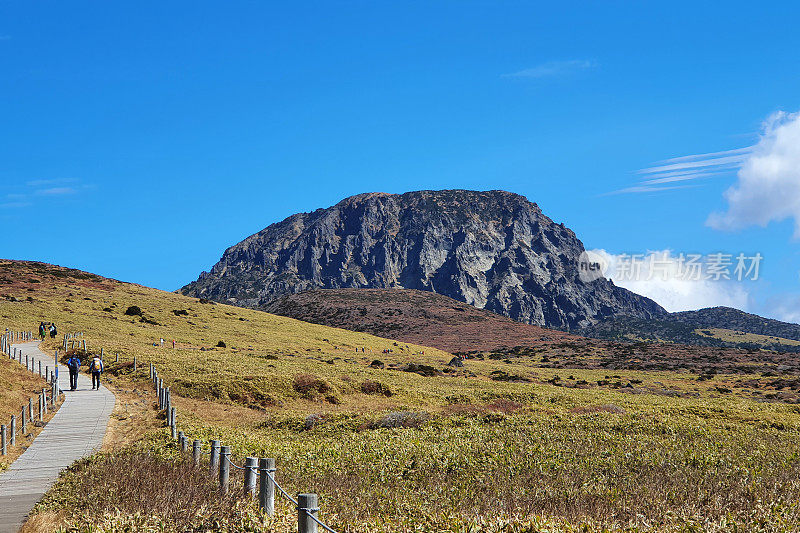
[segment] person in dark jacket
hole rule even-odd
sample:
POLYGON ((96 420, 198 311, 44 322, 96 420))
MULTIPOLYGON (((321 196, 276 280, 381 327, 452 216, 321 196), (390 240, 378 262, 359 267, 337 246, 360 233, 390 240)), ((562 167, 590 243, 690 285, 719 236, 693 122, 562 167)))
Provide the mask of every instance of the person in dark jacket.
POLYGON ((72 355, 67 361, 67 366, 69 371, 70 383, 70 390, 74 392, 77 388, 78 379, 78 375, 81 364, 81 360, 76 355, 72 355))

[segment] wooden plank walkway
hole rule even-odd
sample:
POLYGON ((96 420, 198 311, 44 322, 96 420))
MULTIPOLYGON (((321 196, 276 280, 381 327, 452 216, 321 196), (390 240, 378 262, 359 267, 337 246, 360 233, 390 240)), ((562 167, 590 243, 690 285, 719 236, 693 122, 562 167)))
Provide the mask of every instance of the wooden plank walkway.
MULTIPOLYGON (((69 391, 69 375, 65 366, 59 364, 59 386, 65 393, 66 399, 57 412, 29 447, 0 477, 0 533, 16 533, 34 506, 58 478, 59 473, 75 461, 98 451, 104 438, 111 413, 115 404, 115 396, 103 386, 97 391, 91 390, 91 378, 83 373, 79 375, 78 391, 69 391)), ((37 342, 13 345, 38 360, 53 362, 52 356, 47 356, 39 350, 37 342)))

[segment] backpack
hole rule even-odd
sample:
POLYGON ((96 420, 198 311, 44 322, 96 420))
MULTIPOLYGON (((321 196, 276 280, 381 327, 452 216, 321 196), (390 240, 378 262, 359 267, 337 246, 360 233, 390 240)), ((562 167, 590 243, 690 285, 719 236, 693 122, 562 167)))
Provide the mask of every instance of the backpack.
POLYGON ((67 366, 72 370, 77 370, 79 367, 79 362, 76 358, 72 357, 67 362, 67 366))
POLYGON ((100 359, 95 358, 92 362, 91 367, 91 371, 96 372, 100 372, 102 369, 102 363, 100 359))

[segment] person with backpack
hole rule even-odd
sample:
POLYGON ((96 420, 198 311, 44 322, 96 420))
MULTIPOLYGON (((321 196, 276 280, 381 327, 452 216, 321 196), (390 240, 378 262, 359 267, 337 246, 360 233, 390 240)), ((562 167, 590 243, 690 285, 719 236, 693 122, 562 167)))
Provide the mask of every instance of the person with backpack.
POLYGON ((73 354, 67 361, 67 366, 69 371, 70 385, 70 390, 73 391, 77 390, 77 386, 79 369, 81 365, 81 361, 77 355, 73 354))
POLYGON ((41 322, 39 328, 39 335, 42 341, 44 341, 46 336, 45 331, 45 326, 44 322, 41 322))
POLYGON ((55 324, 53 322, 50 326, 49 330, 50 336, 51 338, 55 338, 57 334, 57 328, 55 324))
POLYGON ((99 390, 100 384, 100 380, 101 374, 104 368, 102 360, 97 354, 92 360, 89 367, 92 375, 92 390, 99 390))

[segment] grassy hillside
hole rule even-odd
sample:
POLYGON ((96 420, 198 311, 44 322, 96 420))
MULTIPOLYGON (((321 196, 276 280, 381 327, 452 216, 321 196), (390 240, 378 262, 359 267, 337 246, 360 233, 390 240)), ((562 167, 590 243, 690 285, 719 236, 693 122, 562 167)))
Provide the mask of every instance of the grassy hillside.
POLYGON ((763 335, 723 328, 717 328, 705 327, 694 330, 695 334, 718 339, 726 343, 735 344, 745 344, 770 349, 781 349, 785 347, 796 347, 800 346, 800 341, 792 339, 788 339, 780 337, 763 335))
POLYGON ((265 310, 281 315, 319 324, 396 338, 415 343, 431 345, 450 352, 489 351, 520 346, 545 346, 558 342, 582 340, 578 337, 559 331, 522 323, 489 311, 483 310, 436 293, 405 289, 328 289, 308 291, 283 297, 270 304, 265 310))
MULTIPOLYGON (((46 380, 26 370, 24 366, 10 359, 4 355, 0 355, 0 424, 7 425, 7 431, 10 431, 10 420, 12 415, 17 416, 17 424, 20 424, 20 412, 22 407, 28 404, 29 398, 34 397, 44 389, 48 387, 46 380)), ((41 431, 41 427, 29 424, 25 435, 17 434, 17 446, 9 446, 7 456, 0 456, 0 472, 6 469, 10 463, 24 451, 36 435, 41 431)), ((52 416, 54 410, 51 408, 46 420, 52 416)), ((35 410, 38 404, 34 401, 35 410)), ((38 409, 35 414, 38 416, 38 409)))
POLYGON ((766 350, 796 353, 800 352, 800 325, 777 321, 725 307, 716 307, 687 312, 672 313, 661 319, 644 320, 631 317, 618 317, 581 329, 580 334, 599 339, 611 340, 659 342, 745 350, 766 350))
MULTIPOLYGON (((770 353, 727 352, 712 348, 677 347, 666 353, 662 345, 564 342, 530 349, 475 353, 460 366, 447 366, 452 356, 442 351, 189 298, 40 265, 2 263, 8 282, 0 291, 16 299, 0 302, 0 315, 17 327, 55 318, 62 331, 84 330, 91 350, 105 346, 110 377, 130 398, 131 417, 154 410, 145 369, 133 374, 129 361, 135 355, 142 361, 154 361, 176 395, 180 429, 195 439, 219 438, 232 446, 238 462, 244 455, 273 456, 279 461, 278 477, 290 492, 311 491, 320 493, 323 518, 340 531, 661 531, 738 530, 793 531, 800 528, 800 380, 797 363, 770 353), (140 306, 143 315, 125 315, 130 305, 140 306), (119 365, 110 361, 117 352, 123 356, 119 365), (151 345, 164 336, 165 347, 151 345)), ((47 496, 36 517, 53 529, 53 519, 81 532, 99 526, 104 530, 201 531, 290 531, 295 511, 282 504, 274 520, 258 516, 247 504, 221 505, 210 485, 193 492, 191 502, 150 497, 165 490, 158 480, 195 479, 166 444, 165 430, 150 430, 138 444, 76 466, 47 496)))
MULTIPOLYGON (((61 332, 84 331, 90 353, 105 348, 109 373, 136 379, 147 379, 146 363, 155 362, 178 394, 199 398, 222 400, 263 407, 301 400, 310 394, 296 391, 294 377, 306 373, 323 373, 335 376, 322 398, 332 404, 348 403, 352 387, 339 380, 339 374, 355 369, 369 372, 368 364, 380 356, 388 364, 402 364, 409 360, 440 366, 451 359, 450 354, 434 349, 302 322, 261 312, 213 303, 202 303, 196 299, 108 279, 77 271, 33 263, 1 261, 0 270, 0 322, 14 328, 31 328, 43 320, 55 322, 61 332), (141 364, 136 376, 130 376, 134 354, 141 364), (123 364, 111 364, 118 354, 123 364)), ((60 347, 60 339, 46 341, 46 348, 51 351, 60 347)))
POLYGON ((672 313, 669 317, 675 321, 692 325, 698 328, 718 328, 749 333, 762 336, 800 341, 800 325, 766 318, 728 307, 713 307, 692 311, 672 313))

